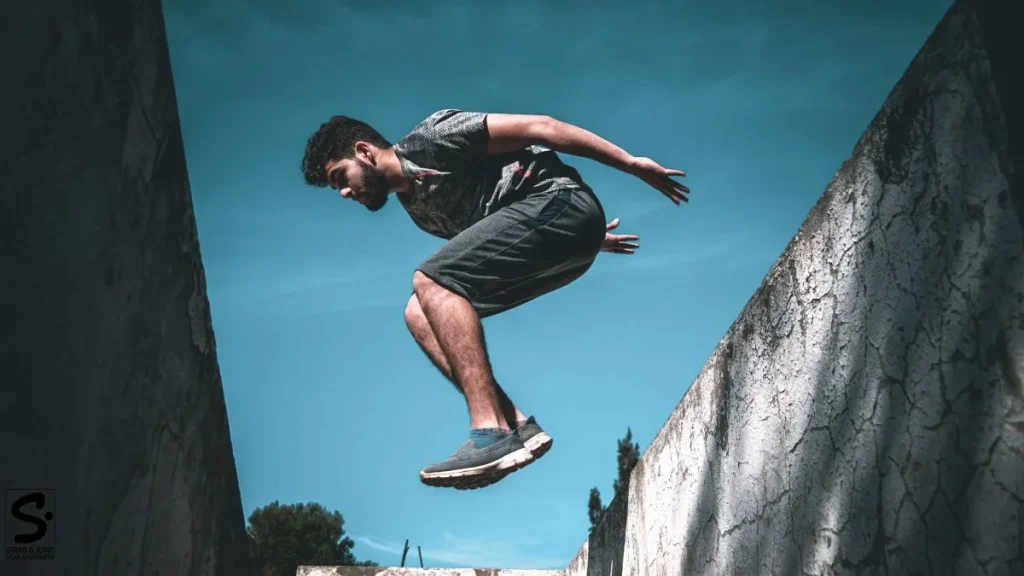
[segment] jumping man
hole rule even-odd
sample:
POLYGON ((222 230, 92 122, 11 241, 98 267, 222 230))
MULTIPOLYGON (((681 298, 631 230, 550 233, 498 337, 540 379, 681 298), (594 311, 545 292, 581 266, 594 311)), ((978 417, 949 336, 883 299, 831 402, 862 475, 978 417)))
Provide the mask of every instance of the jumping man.
POLYGON ((553 442, 532 417, 527 418, 494 380, 479 319, 506 311, 573 282, 589 269, 600 251, 633 254, 638 236, 611 234, 619 220, 606 224, 603 207, 576 170, 560 161, 557 152, 590 158, 640 178, 676 204, 688 200, 689 189, 672 178, 686 173, 664 168, 652 159, 635 157, 589 131, 546 116, 504 114, 441 110, 429 116, 393 146, 368 124, 345 116, 334 116, 309 138, 302 164, 306 183, 338 190, 342 198, 355 200, 373 212, 383 208, 392 192, 419 229, 449 241, 417 268, 412 277, 412 294, 405 308, 405 320, 414 339, 433 363, 463 394, 470 414, 470 437, 447 459, 420 471, 424 484, 465 489, 489 485, 545 454, 553 442))

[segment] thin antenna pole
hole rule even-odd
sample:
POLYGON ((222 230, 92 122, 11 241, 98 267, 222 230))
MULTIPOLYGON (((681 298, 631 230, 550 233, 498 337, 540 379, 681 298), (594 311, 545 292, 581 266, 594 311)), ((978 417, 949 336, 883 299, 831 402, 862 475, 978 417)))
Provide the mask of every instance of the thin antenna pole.
POLYGON ((418 545, 417 547, 419 558, 420 567, 422 568, 424 567, 423 562, 421 550, 420 546, 418 545))
POLYGON ((409 549, 408 539, 406 539, 402 555, 401 562, 401 567, 404 567, 406 559, 406 556, 409 549))

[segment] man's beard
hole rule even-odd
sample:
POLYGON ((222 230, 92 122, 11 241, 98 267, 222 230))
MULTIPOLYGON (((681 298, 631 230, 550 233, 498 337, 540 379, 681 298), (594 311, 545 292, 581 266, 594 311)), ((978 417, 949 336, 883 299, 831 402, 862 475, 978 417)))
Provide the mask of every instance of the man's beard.
POLYGON ((364 181, 363 198, 364 204, 368 210, 375 212, 384 207, 388 200, 389 185, 386 177, 383 172, 373 165, 368 163, 363 163, 363 177, 364 181))

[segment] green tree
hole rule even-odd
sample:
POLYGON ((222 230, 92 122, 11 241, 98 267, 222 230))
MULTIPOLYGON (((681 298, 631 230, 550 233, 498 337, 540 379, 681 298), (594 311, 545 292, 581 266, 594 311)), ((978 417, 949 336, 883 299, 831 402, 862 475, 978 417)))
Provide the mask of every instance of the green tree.
POLYGON ((613 485, 614 494, 613 498, 623 497, 627 497, 630 476, 640 457, 639 444, 632 442, 631 430, 628 426, 627 432, 624 438, 618 441, 617 452, 618 476, 613 485))
POLYGON ((601 501, 599 490, 595 487, 590 490, 590 495, 588 503, 588 516, 590 524, 590 530, 594 529, 600 521, 604 508, 601 501))
POLYGON ((329 512, 321 505, 316 503, 283 505, 276 501, 253 511, 249 518, 249 525, 247 529, 250 553, 257 576, 294 576, 299 565, 376 565, 371 562, 357 562, 352 552, 355 543, 344 534, 344 517, 337 511, 329 512))
MULTIPOLYGON (((627 434, 617 442, 617 462, 618 474, 613 483, 613 500, 620 497, 627 497, 630 475, 640 458, 639 444, 632 441, 631 428, 627 427, 627 434)), ((590 492, 588 503, 588 516, 591 531, 597 526, 606 508, 602 503, 599 490, 595 486, 590 492)))

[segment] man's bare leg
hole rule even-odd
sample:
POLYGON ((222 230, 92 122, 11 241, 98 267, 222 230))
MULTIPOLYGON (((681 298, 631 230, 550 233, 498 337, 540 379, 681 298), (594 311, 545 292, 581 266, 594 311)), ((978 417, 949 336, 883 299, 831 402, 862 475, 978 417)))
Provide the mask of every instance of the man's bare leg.
MULTIPOLYGON (((452 375, 449 363, 419 303, 417 295, 413 294, 410 298, 405 311, 405 321, 411 333, 421 349, 433 364, 460 393, 464 394, 461 388, 452 375)), ((500 408, 508 424, 524 422, 527 418, 514 404, 499 384, 495 382, 500 408)), ((486 350, 486 340, 484 346, 486 350)))
POLYGON ((435 283, 418 270, 413 277, 414 294, 406 308, 406 321, 417 342, 434 364, 464 395, 470 412, 471 428, 499 428, 507 430, 526 419, 494 380, 478 315, 469 302, 460 296, 435 283))

